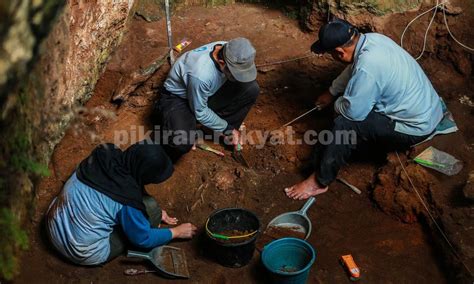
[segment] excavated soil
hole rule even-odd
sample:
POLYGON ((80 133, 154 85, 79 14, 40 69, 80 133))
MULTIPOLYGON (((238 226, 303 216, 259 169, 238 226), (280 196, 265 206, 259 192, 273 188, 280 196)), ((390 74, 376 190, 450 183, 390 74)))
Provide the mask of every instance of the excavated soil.
MULTIPOLYGON (((392 158, 387 167, 380 169, 385 163, 363 159, 349 164, 339 174, 363 191, 359 196, 340 183, 332 183, 329 192, 320 196, 308 213, 314 227, 309 240, 317 252, 317 258, 309 277, 309 283, 350 283, 338 260, 341 255, 352 254, 361 270, 362 280, 373 283, 446 283, 453 275, 449 273, 444 259, 448 259, 440 248, 439 235, 417 221, 422 210, 392 158)), ((118 130, 135 131, 139 137, 145 136, 134 126, 141 125, 151 129, 151 108, 158 89, 170 67, 164 66, 119 107, 109 102, 121 81, 135 71, 163 55, 166 49, 164 21, 150 23, 134 18, 131 28, 118 51, 114 54, 93 95, 86 105, 87 109, 70 128, 63 140, 55 149, 50 166, 51 176, 42 180, 37 191, 37 208, 31 232, 31 249, 22 257, 22 271, 16 283, 160 283, 166 281, 157 275, 124 276, 123 271, 129 268, 151 268, 146 262, 120 257, 101 267, 80 267, 66 261, 53 251, 42 230, 43 215, 52 199, 57 195, 77 164, 100 142, 112 142, 118 130)), ((192 222, 200 228, 199 236, 190 241, 176 241, 171 244, 185 249, 192 283, 261 283, 268 279, 259 260, 260 253, 257 249, 250 265, 238 269, 226 268, 205 257, 206 248, 202 242, 204 222, 214 210, 226 207, 243 207, 255 212, 263 226, 279 214, 300 209, 304 202, 288 200, 282 189, 302 179, 301 173, 311 156, 311 146, 267 145, 261 149, 248 145, 243 151, 251 169, 244 168, 231 159, 229 151, 220 146, 215 147, 226 152, 225 158, 200 150, 192 151, 176 164, 174 176, 162 184, 146 187, 163 208, 182 222, 192 222)), ((297 22, 287 18, 281 12, 260 6, 239 4, 209 9, 195 7, 179 13, 173 17, 174 36, 176 41, 185 36, 193 40, 190 49, 211 41, 243 36, 248 38, 256 45, 258 64, 306 55, 315 35, 301 32, 297 22)), ((343 67, 331 60, 328 55, 267 67, 259 72, 258 80, 262 90, 257 102, 245 122, 248 129, 272 130, 311 108, 317 94, 326 88, 343 67)), ((472 166, 474 125, 470 124, 473 114, 473 108, 460 103, 459 95, 472 94, 472 83, 447 63, 439 62, 434 55, 421 63, 455 115, 461 131, 435 140, 432 144, 466 161, 464 170, 458 176, 450 177, 425 172, 420 166, 409 164, 409 172, 421 177, 420 187, 435 207, 448 209, 461 203, 465 212, 473 208, 462 202, 458 192, 472 166)), ((330 126, 332 115, 330 111, 313 114, 293 125, 298 137, 307 129, 323 129, 330 126)), ((380 30, 396 38, 404 24, 417 14, 413 13, 390 19, 390 26, 380 30)), ((461 224, 451 221, 454 230, 469 230, 461 224)), ((462 220, 470 220, 464 215, 458 214, 462 220)))

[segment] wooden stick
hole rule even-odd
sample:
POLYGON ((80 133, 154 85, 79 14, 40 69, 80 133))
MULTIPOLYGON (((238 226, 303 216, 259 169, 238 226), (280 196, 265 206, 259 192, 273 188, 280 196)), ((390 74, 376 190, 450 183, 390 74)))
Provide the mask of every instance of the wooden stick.
POLYGON ((345 180, 346 179, 341 178, 337 178, 338 182, 339 181, 350 188, 353 191, 358 194, 361 194, 362 193, 361 190, 360 190, 356 187, 345 180))

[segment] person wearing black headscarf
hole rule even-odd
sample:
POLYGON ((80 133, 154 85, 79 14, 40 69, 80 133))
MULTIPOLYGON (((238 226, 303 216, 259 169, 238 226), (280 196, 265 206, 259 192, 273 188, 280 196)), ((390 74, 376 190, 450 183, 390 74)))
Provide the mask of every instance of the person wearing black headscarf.
POLYGON ((143 140, 129 147, 125 152, 121 150, 113 144, 102 144, 95 148, 89 156, 81 162, 60 193, 50 205, 47 215, 47 227, 49 236, 55 248, 64 256, 75 263, 85 265, 96 265, 109 261, 119 255, 124 251, 127 244, 144 249, 149 249, 165 244, 175 238, 190 238, 196 233, 196 227, 188 222, 172 228, 156 228, 162 221, 171 225, 177 224, 178 220, 168 216, 164 210, 162 211, 154 199, 146 194, 144 186, 148 184, 164 182, 173 174, 173 167, 171 161, 160 145, 150 144, 143 140))

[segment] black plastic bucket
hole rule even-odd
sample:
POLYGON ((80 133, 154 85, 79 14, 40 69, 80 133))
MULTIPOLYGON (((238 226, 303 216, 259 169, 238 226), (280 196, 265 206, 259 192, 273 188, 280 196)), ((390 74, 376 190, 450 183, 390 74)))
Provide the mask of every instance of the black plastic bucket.
POLYGON ((254 253, 256 240, 260 229, 260 222, 257 216, 253 213, 247 210, 239 208, 225 208, 213 212, 208 219, 206 227, 206 234, 209 241, 209 254, 219 263, 224 266, 236 268, 244 266, 249 263, 252 258, 254 253), (212 236, 211 232, 215 234, 221 234, 224 232, 234 230, 239 231, 256 232, 250 236, 239 241, 238 238, 231 241, 225 240, 212 236))

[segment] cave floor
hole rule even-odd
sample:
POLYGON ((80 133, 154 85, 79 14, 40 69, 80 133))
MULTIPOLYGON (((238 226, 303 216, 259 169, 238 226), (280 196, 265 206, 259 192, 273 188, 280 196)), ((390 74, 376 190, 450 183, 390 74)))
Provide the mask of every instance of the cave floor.
MULTIPOLYGON (((144 66, 165 52, 166 37, 164 21, 149 23, 141 19, 133 19, 130 30, 109 63, 92 96, 86 105, 88 109, 69 129, 61 143, 56 147, 50 166, 51 176, 43 179, 38 190, 30 249, 23 254, 21 275, 14 282, 23 283, 158 283, 166 281, 158 275, 150 274, 132 277, 123 275, 124 269, 149 267, 143 262, 120 257, 101 267, 79 267, 64 261, 52 250, 41 230, 42 217, 48 205, 80 161, 100 142, 112 142, 118 130, 130 131, 134 125, 144 125, 146 129, 151 128, 150 117, 156 89, 164 79, 169 67, 163 67, 131 97, 119 107, 109 101, 121 77, 128 72, 144 66), (114 118, 105 114, 116 113, 114 118)), ((383 164, 355 161, 344 168, 340 175, 356 185, 364 193, 357 195, 338 182, 331 184, 329 192, 320 196, 309 212, 314 230, 308 240, 317 252, 317 258, 309 277, 309 283, 339 283, 350 282, 338 262, 340 255, 351 253, 362 271, 363 281, 373 283, 443 283, 448 281, 440 252, 434 246, 433 234, 420 223, 406 224, 381 211, 371 200, 371 187, 376 171, 383 164)), ((309 161, 311 146, 267 145, 261 150, 249 145, 243 151, 251 167, 246 170, 229 157, 222 158, 200 150, 192 151, 176 164, 174 176, 164 183, 146 188, 169 213, 183 222, 193 222, 201 231, 207 218, 214 209, 234 206, 250 209, 258 215, 263 225, 280 213, 299 209, 304 202, 288 200, 283 193, 283 188, 303 179, 300 169, 309 161)), ((187 37, 193 40, 191 48, 213 41, 242 36, 249 38, 256 47, 258 64, 307 55, 315 34, 301 32, 297 22, 288 18, 280 11, 258 6, 241 4, 207 9, 198 7, 179 12, 173 18, 174 39, 187 37)), ((258 80, 262 90, 260 97, 245 122, 248 130, 257 129, 272 130, 308 109, 312 108, 316 95, 325 88, 343 67, 327 56, 314 57, 265 68, 259 72, 258 80)), ((238 269, 226 268, 205 257, 206 249, 198 237, 190 241, 171 242, 186 251, 192 283, 262 283, 267 278, 259 260, 260 254, 257 250, 250 264, 238 269)), ((313 114, 293 125, 299 137, 307 129, 323 129, 329 127, 333 116, 328 112, 313 114)), ((444 195, 450 195, 451 188, 457 186, 465 176, 465 169, 461 176, 448 179, 441 176, 439 182, 446 184, 444 195)), ((454 97, 446 101, 458 114, 469 117, 469 110, 454 97)), ((450 145, 460 137, 456 134, 433 142, 444 145, 450 145)), ((473 128, 466 122, 458 121, 462 133, 473 128)), ((455 155, 472 155, 472 151, 459 148, 455 155)))

